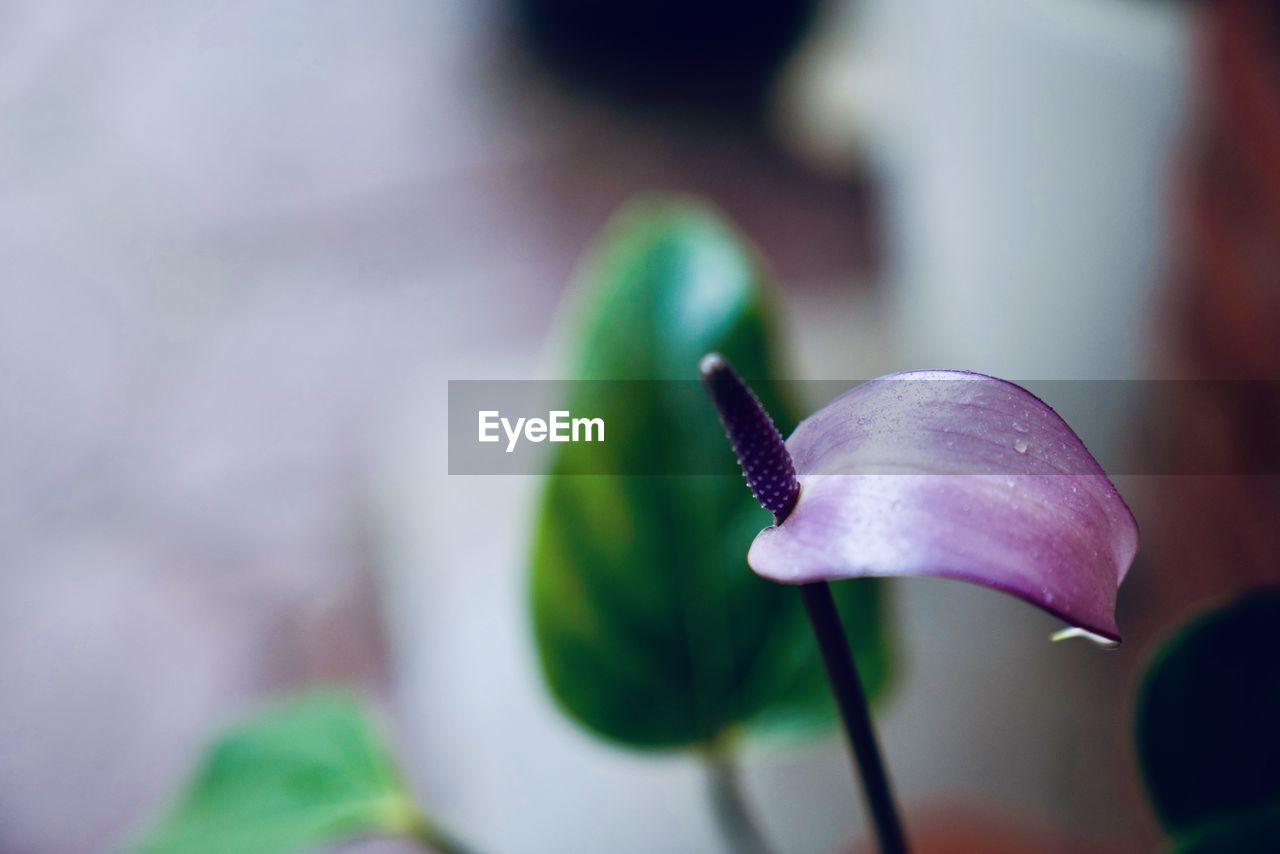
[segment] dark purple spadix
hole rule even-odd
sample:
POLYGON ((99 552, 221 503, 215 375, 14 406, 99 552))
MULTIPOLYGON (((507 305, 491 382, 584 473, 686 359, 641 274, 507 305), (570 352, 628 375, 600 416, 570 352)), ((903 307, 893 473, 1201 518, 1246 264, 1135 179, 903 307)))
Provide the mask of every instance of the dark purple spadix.
POLYGON ((702 358, 699 367, 702 378, 739 462, 751 492, 763 507, 773 513, 776 522, 780 524, 796 505, 800 489, 795 467, 781 434, 755 394, 720 353, 711 353, 702 358))

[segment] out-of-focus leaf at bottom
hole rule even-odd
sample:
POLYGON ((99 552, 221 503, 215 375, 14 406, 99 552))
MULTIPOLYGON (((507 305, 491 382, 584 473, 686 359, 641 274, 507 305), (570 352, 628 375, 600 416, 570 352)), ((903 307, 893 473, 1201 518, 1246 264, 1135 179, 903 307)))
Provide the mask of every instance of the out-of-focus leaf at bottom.
POLYGON ((1250 593, 1189 622, 1161 648, 1143 680, 1136 716, 1136 733, 1139 760, 1155 810, 1180 852, 1280 852, 1280 588, 1250 593))
POLYGON ((375 729, 356 700, 337 693, 317 693, 279 705, 225 731, 206 751, 193 778, 173 809, 134 850, 139 854, 219 854, 292 852, 302 848, 361 835, 418 833, 424 827, 422 818, 375 729))

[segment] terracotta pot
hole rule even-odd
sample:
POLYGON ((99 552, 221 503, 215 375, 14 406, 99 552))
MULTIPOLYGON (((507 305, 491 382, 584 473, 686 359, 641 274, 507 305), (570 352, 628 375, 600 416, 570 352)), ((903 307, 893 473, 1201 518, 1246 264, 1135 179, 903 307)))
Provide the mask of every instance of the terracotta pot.
MULTIPOLYGON (((1083 839, 1039 819, 991 805, 957 804, 940 804, 911 810, 909 818, 910 843, 914 854, 1124 854, 1135 849, 1115 845, 1105 840, 1083 839)), ((876 846, 864 842, 850 850, 859 854, 873 854, 876 846)))
POLYGON ((1226 0, 1205 9, 1199 22, 1197 114, 1186 145, 1174 193, 1179 212, 1171 260, 1173 333, 1163 355, 1172 374, 1195 382, 1178 383, 1152 424, 1158 447, 1157 472, 1203 474, 1160 482, 1148 560, 1155 567, 1143 589, 1143 609, 1162 630, 1199 603, 1263 582, 1280 580, 1280 363, 1280 10, 1266 0, 1226 0))

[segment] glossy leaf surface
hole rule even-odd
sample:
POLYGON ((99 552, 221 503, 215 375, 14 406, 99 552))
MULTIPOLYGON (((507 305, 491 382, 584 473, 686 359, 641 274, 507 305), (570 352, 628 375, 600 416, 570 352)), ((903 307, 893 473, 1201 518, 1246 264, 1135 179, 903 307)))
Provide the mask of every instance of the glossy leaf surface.
MULTIPOLYGON (((633 206, 611 227, 583 275, 574 380, 654 380, 658 382, 620 383, 611 397, 594 390, 591 415, 603 415, 611 433, 604 445, 560 445, 537 522, 532 570, 533 621, 544 672, 553 694, 573 717, 600 735, 637 747, 688 746, 717 741, 744 724, 822 722, 831 716, 830 697, 796 591, 766 582, 751 573, 744 558, 753 536, 770 520, 744 487, 713 409, 696 381, 699 358, 711 349, 725 353, 753 383, 781 424, 794 423, 776 384, 766 291, 758 265, 736 235, 715 214, 687 202, 656 200, 633 206), (599 454, 615 455, 615 471, 636 471, 636 460, 651 461, 654 472, 706 470, 705 460, 723 460, 723 475, 575 475, 574 471, 606 471, 599 454)), ((841 591, 851 634, 871 690, 881 687, 887 674, 879 589, 868 582, 841 591)))

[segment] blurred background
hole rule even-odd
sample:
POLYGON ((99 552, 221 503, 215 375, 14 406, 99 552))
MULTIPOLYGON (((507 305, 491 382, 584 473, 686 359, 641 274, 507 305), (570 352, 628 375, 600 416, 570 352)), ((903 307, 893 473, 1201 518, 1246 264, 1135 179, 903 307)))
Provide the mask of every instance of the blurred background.
MULTIPOLYGON (((529 641, 524 578, 537 478, 447 476, 446 380, 557 378, 566 342, 556 308, 587 245, 625 199, 654 188, 698 194, 724 210, 759 247, 779 285, 790 376, 851 381, 912 367, 965 367, 1018 379, 1275 378, 1277 369, 1280 122, 1275 16, 1262 2, 1180 3, 1125 0, 836 0, 790 3, 421 0, 85 3, 13 0, 0 6, 0 852, 30 854, 116 850, 167 805, 212 731, 259 700, 319 681, 357 685, 386 715, 413 784, 436 817, 479 848, 494 851, 717 851, 721 845, 702 797, 702 769, 687 755, 630 753, 592 739, 552 707, 529 641)), ((1198 603, 1276 572, 1276 478, 1127 476, 1118 483, 1143 522, 1144 550, 1120 598, 1127 645, 1116 653, 1044 642, 1055 621, 1017 602, 951 582, 903 581, 891 593, 902 658, 897 687, 880 708, 883 741, 904 804, 924 848, 974 837, 973 850, 1149 850, 1158 837, 1129 754, 1130 683, 1152 640, 1198 603)), ((796 852, 844 851, 865 834, 848 768, 835 739, 749 749, 745 784, 768 833, 796 852)), ((1185 433, 1149 444, 1136 406, 1102 413, 1081 430, 1089 444, 1157 455, 1275 453, 1275 406, 1213 394, 1184 400, 1185 433)))

